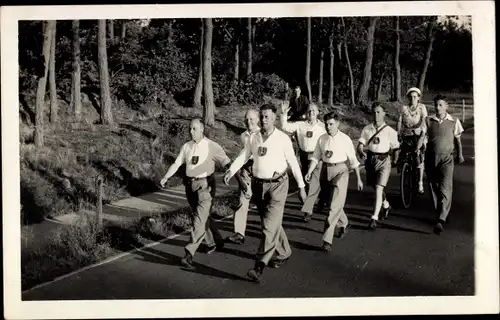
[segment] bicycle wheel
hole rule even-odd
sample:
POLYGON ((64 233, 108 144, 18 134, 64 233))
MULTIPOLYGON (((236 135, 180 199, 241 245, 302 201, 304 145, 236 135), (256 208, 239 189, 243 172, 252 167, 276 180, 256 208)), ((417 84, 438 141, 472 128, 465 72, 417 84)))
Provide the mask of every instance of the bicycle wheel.
POLYGON ((401 169, 400 182, 400 191, 402 203, 404 208, 408 209, 411 205, 412 200, 413 196, 413 176, 412 171, 411 164, 406 161, 402 165, 401 169))

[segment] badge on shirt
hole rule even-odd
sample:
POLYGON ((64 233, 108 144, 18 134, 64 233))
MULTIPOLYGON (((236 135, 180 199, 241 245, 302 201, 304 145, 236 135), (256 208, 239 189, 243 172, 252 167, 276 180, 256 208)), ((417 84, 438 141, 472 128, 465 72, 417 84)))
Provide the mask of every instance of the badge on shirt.
POLYGON ((197 164, 199 160, 199 156, 192 156, 191 160, 191 164, 195 165, 197 164))
POLYGON ((372 144, 379 144, 380 142, 380 141, 379 137, 375 137, 372 142, 374 143, 372 144))
POLYGON ((311 138, 313 136, 313 132, 311 131, 307 131, 306 133, 306 137, 309 138, 311 138))
POLYGON ((261 156, 265 156, 267 153, 267 147, 262 147, 261 145, 258 149, 258 155, 261 156))
POLYGON ((325 152, 325 156, 328 158, 331 158, 333 154, 334 153, 330 150, 326 150, 325 152))

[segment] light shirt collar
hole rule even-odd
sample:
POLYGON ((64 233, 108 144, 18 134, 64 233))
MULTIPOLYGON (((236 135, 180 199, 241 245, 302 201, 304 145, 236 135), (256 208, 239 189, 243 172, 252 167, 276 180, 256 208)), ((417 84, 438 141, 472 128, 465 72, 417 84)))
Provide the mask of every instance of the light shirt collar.
MULTIPOLYGON (((453 121, 453 117, 448 113, 446 113, 445 118, 444 116, 443 120, 448 120, 453 121)), ((436 114, 435 114, 431 116, 430 117, 430 118, 439 122, 443 121, 442 120, 438 118, 436 114)))
POLYGON ((199 142, 197 142, 194 140, 191 141, 196 145, 200 145, 206 138, 207 137, 203 136, 202 139, 201 138, 199 142))

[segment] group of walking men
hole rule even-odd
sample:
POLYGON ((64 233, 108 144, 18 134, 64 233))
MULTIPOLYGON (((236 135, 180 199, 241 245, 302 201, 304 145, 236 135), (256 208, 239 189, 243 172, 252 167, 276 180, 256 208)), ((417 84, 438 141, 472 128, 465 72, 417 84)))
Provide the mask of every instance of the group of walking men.
POLYGON ((289 186, 288 167, 296 180, 300 199, 302 203, 303 220, 307 223, 313 214, 315 204, 318 199, 317 212, 328 207, 328 213, 322 238, 322 249, 326 252, 332 251, 333 237, 342 238, 347 229, 349 222, 344 210, 350 172, 355 171, 358 192, 363 189, 358 157, 365 163, 366 181, 375 191, 375 199, 369 227, 376 230, 378 220, 387 217, 391 208, 384 191, 390 175, 392 165, 397 159, 397 150, 410 146, 417 153, 419 161, 419 192, 423 192, 422 176, 425 168, 437 217, 434 232, 439 233, 443 230, 451 204, 453 173, 453 151, 459 162, 463 162, 460 136, 463 131, 460 121, 447 113, 448 104, 445 97, 437 96, 434 102, 436 114, 428 117, 424 104, 418 103, 422 92, 417 88, 408 89, 409 103, 401 109, 396 131, 385 123, 385 111, 383 105, 377 102, 372 105, 373 122, 363 128, 356 149, 349 136, 339 130, 340 119, 337 113, 331 112, 324 115, 323 122, 318 119, 319 112, 317 104, 301 101, 300 87, 292 101, 281 103, 280 129, 275 127, 277 108, 271 104, 264 104, 259 111, 251 109, 245 115, 246 131, 240 136, 243 148, 232 163, 220 145, 204 136, 204 125, 199 119, 191 120, 190 129, 191 140, 183 145, 178 156, 160 183, 162 188, 184 163, 186 169, 184 181, 186 196, 193 212, 193 225, 181 264, 184 268, 193 269, 193 258, 202 242, 206 242, 207 254, 223 248, 225 240, 239 244, 244 244, 247 215, 251 199, 256 205, 261 221, 263 234, 256 256, 255 266, 247 272, 252 281, 259 282, 265 267, 278 268, 290 258, 292 252, 282 222, 289 186), (228 184, 233 175, 237 180, 240 190, 240 204, 234 215, 234 234, 224 240, 215 226, 216 220, 209 218, 216 185, 214 175, 216 163, 225 169, 224 183, 228 184), (293 134, 298 144, 299 153, 298 162, 289 134, 293 134))

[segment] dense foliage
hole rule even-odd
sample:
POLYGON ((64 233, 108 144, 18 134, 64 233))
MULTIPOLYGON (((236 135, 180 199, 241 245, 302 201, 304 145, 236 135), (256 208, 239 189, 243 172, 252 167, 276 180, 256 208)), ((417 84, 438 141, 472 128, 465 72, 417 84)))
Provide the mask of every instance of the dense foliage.
MULTIPOLYGON (((164 102, 174 96, 181 105, 191 106, 193 93, 200 62, 199 58, 201 25, 200 19, 155 19, 145 25, 139 20, 114 20, 114 38, 107 41, 111 92, 115 102, 121 101, 126 105, 133 108, 143 106, 153 102, 164 102), (122 39, 119 28, 126 23, 126 35, 122 39)), ((214 94, 216 105, 261 103, 264 95, 271 95, 280 98, 284 97, 286 83, 304 85, 304 77, 306 54, 306 20, 299 18, 265 19, 253 19, 254 31, 252 38, 252 76, 246 77, 246 71, 248 40, 247 19, 214 19, 214 32, 212 58, 214 94), (234 80, 236 43, 239 43, 239 80, 234 80)), ((336 44, 344 38, 348 47, 356 88, 361 82, 365 57, 367 17, 345 17, 345 29, 339 28, 339 18, 314 18, 312 28, 311 80, 313 96, 318 93, 319 57, 321 49, 325 51, 323 101, 328 93, 329 81, 329 64, 328 35, 332 29, 335 36, 334 77, 335 89, 335 101, 349 100, 348 74, 344 54, 337 51, 336 44)), ((430 91, 470 91, 472 86, 472 39, 470 31, 449 18, 440 21, 435 28, 435 39, 431 61, 426 80, 426 88, 430 91)), ((41 52, 43 40, 41 21, 23 21, 19 25, 20 92, 29 104, 33 104, 37 77, 43 72, 41 52)), ((431 17, 402 17, 400 58, 402 77, 402 89, 416 85, 422 67, 427 45, 426 26, 431 17)), ((382 90, 383 96, 390 97, 394 46, 392 17, 380 17, 376 27, 370 94, 374 98, 379 79, 383 79, 382 90)), ((83 20, 80 25, 82 93, 99 92, 97 60, 97 23, 91 20, 83 20)), ((70 102, 71 74, 71 21, 57 21, 56 73, 58 96, 64 100, 70 102)))

